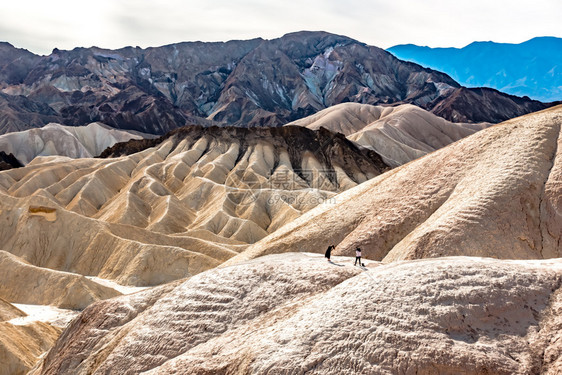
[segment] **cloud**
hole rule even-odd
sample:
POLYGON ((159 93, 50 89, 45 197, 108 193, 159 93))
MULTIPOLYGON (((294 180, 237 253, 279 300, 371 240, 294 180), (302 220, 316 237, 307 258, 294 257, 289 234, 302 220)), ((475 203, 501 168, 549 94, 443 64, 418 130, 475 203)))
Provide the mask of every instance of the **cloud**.
POLYGON ((475 40, 492 40, 500 42, 519 42, 541 35, 562 36, 562 23, 558 22, 562 10, 562 2, 555 0, 534 0, 532 8, 527 1, 487 0, 398 0, 392 1, 336 0, 286 0, 282 2, 272 2, 260 0, 216 0, 212 2, 185 0, 162 0, 157 2, 145 0, 98 0, 91 2, 64 0, 41 1, 35 0, 20 0, 4 3, 0 19, 0 39, 39 53, 48 53, 55 47, 69 49, 78 46, 97 46, 111 48, 117 48, 128 45, 153 46, 192 40, 213 41, 259 37, 274 38, 289 32, 303 30, 323 30, 345 35, 373 45, 387 47, 401 43, 413 43, 434 46, 463 46, 475 40))

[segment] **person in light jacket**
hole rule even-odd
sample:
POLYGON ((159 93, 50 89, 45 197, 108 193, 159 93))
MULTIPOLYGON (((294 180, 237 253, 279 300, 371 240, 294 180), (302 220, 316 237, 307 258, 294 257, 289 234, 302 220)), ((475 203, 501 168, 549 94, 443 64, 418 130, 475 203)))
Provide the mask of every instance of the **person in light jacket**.
POLYGON ((354 265, 358 265, 357 264, 359 261, 359 266, 362 266, 361 259, 361 250, 358 246, 356 249, 356 257, 354 265))

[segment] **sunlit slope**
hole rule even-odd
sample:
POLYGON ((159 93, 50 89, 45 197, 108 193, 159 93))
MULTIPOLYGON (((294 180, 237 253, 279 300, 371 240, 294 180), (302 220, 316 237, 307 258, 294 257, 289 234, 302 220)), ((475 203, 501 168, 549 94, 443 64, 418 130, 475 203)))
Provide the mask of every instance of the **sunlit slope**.
POLYGON ((0 151, 13 154, 21 163, 26 164, 30 162, 37 156, 64 156, 72 158, 96 157, 107 148, 118 142, 123 142, 132 139, 141 139, 150 135, 114 129, 101 123, 92 123, 86 126, 74 127, 51 123, 42 127, 19 132, 8 133, 0 136, 0 151))
POLYGON ((28 372, 38 360, 39 356, 51 347, 59 336, 61 329, 53 327, 47 324, 40 322, 20 322, 21 319, 25 318, 26 314, 1 298, 0 299, 0 375, 24 374, 28 372))
POLYGON ((331 265, 321 255, 301 254, 281 254, 261 258, 247 263, 208 271, 183 282, 94 304, 69 326, 32 374, 144 373, 159 374, 212 373, 293 373, 298 374, 389 373, 460 373, 471 374, 556 373, 560 371, 560 280, 562 269, 560 261, 511 261, 463 257, 428 259, 370 267, 367 272, 352 266, 352 258, 337 257, 331 265))
POLYGON ((381 155, 386 163, 394 167, 404 164, 431 152, 446 146, 491 125, 487 123, 470 124, 466 123, 454 123, 446 120, 416 106, 407 104, 391 107, 376 106, 356 103, 342 103, 326 109, 308 117, 296 121, 290 124, 304 126, 310 129, 317 129, 321 127, 344 134, 351 140, 365 147, 372 149, 381 155))
POLYGON ((266 254, 293 251, 308 251, 323 252, 329 244, 337 245, 335 253, 351 255, 357 246, 361 247, 366 258, 388 261, 454 255, 485 256, 522 259, 559 257, 561 253, 562 215, 562 168, 560 128, 562 121, 562 106, 515 119, 481 131, 460 141, 347 191, 335 197, 335 201, 318 207, 259 242, 229 262, 229 264, 266 254))
MULTIPOLYGON (((155 145, 133 154, 109 159, 79 159, 37 158, 25 168, 10 170, 0 174, 0 218, 4 224, 0 227, 0 248, 14 254, 33 265, 85 275, 94 275, 133 285, 154 285, 194 274, 216 266, 324 201, 383 172, 387 167, 375 152, 358 147, 341 136, 324 130, 313 131, 299 127, 268 129, 212 128, 188 127, 160 140, 138 141, 140 145, 150 141, 155 145)), ((126 152, 127 144, 124 149, 115 148, 112 152, 126 152)))

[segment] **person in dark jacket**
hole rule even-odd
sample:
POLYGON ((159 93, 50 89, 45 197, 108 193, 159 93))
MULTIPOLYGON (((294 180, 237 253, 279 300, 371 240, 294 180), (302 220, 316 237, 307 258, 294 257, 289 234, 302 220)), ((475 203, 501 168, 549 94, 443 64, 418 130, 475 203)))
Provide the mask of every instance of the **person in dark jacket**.
POLYGON ((356 257, 354 265, 358 265, 357 264, 359 261, 359 266, 362 266, 361 259, 361 250, 358 246, 356 249, 356 257))
POLYGON ((336 247, 333 245, 329 245, 325 253, 325 257, 326 257, 328 261, 330 261, 331 255, 331 251, 336 247))

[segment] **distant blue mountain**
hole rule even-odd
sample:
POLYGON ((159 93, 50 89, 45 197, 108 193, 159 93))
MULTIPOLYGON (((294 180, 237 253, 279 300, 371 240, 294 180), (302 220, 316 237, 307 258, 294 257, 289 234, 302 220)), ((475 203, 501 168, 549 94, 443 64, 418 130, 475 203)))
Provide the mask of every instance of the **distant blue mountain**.
POLYGON ((546 102, 562 100, 562 38, 548 37, 538 37, 519 44, 512 44, 489 42, 474 42, 461 49, 455 48, 438 48, 422 47, 410 44, 391 47, 387 50, 400 59, 413 62, 448 74, 462 85, 470 87, 491 87, 507 93, 519 96, 526 96, 546 102))

